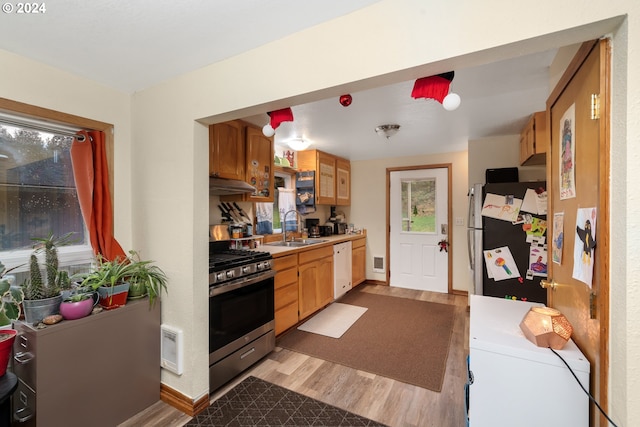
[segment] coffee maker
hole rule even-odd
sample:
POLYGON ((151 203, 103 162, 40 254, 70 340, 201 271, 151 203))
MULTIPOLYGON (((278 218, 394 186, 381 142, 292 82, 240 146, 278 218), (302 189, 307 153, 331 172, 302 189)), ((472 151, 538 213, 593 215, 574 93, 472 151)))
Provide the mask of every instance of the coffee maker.
POLYGON ((315 218, 308 218, 306 219, 305 220, 305 225, 308 230, 309 236, 309 237, 314 238, 320 237, 319 223, 319 219, 315 218))
POLYGON ((332 234, 346 234, 347 227, 348 225, 345 221, 345 217, 344 213, 340 212, 336 212, 336 207, 331 205, 330 212, 330 217, 326 224, 326 225, 330 225, 333 229, 332 234))

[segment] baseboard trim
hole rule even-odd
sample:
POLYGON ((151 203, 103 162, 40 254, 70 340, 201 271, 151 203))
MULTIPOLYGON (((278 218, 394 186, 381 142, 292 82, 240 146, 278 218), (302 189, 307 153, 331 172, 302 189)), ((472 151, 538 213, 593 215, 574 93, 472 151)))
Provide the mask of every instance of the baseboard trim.
POLYGON ((160 398, 162 401, 192 417, 195 416, 206 409, 210 405, 209 396, 208 394, 195 401, 187 396, 168 386, 161 382, 160 398))

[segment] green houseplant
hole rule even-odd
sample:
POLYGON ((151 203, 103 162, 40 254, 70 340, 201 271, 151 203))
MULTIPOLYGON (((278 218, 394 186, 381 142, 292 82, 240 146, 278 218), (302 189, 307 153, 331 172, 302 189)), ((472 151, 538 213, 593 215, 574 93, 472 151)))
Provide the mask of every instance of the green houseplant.
POLYGON ((131 275, 129 278, 130 286, 129 299, 140 298, 148 295, 150 304, 152 307, 163 291, 167 292, 167 277, 163 270, 153 263, 153 261, 145 260, 141 260, 138 253, 131 249, 129 259, 132 265, 131 275))
POLYGON ((140 298, 148 295, 151 307, 163 291, 167 291, 167 275, 150 260, 141 260, 139 254, 132 249, 126 258, 109 261, 98 255, 96 268, 84 276, 80 286, 84 288, 90 288, 99 292, 101 306, 109 309, 113 305, 125 305, 127 297, 140 298), (116 295, 119 300, 114 302, 116 295), (123 296, 117 292, 126 293, 123 296))
POLYGON ((88 316, 92 311, 98 300, 94 300, 95 291, 84 289, 79 287, 66 297, 63 300, 60 305, 60 313, 65 320, 73 320, 82 318, 88 316))
POLYGON ((21 305, 24 298, 24 294, 21 287, 11 287, 11 282, 6 275, 17 267, 9 268, 8 270, 0 260, 0 328, 11 326, 12 322, 18 319, 21 313, 21 305))
POLYGON ((11 354, 17 331, 11 328, 12 322, 18 319, 21 312, 20 308, 23 298, 23 293, 20 287, 11 288, 11 282, 6 274, 16 268, 7 269, 1 261, 0 263, 0 377, 6 373, 7 368, 11 354))
POLYGON ((128 258, 123 259, 117 258, 111 261, 105 259, 100 255, 97 256, 97 267, 84 276, 80 286, 84 288, 89 288, 99 293, 100 299, 100 304, 103 308, 110 309, 125 305, 130 285, 128 279, 131 275, 133 271, 133 267, 128 258))
POLYGON ((71 244, 71 232, 58 238, 51 232, 47 238, 33 238, 38 243, 30 257, 29 266, 29 275, 22 286, 24 294, 23 304, 26 322, 35 323, 42 321, 46 317, 53 314, 58 314, 62 298, 61 289, 70 287, 70 280, 68 272, 58 270, 58 256, 57 247, 71 244), (42 274, 36 255, 44 251, 45 257, 45 265, 46 281, 42 274))

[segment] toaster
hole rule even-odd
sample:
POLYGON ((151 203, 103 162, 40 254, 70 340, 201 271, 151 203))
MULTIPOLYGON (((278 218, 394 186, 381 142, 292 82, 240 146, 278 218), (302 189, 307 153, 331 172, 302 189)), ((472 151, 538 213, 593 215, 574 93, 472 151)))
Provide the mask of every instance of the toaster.
POLYGON ((334 229, 332 226, 322 225, 317 227, 319 227, 319 232, 320 236, 331 236, 333 233, 334 229))
POLYGON ((346 234, 348 228, 348 224, 346 223, 334 223, 334 234, 346 234))

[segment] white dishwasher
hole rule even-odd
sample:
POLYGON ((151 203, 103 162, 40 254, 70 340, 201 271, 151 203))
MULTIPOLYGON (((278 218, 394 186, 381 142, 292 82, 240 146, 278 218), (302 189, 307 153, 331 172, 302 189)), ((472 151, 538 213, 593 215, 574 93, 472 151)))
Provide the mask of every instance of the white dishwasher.
POLYGON ((352 288, 352 244, 351 240, 346 242, 338 243, 333 246, 334 250, 334 257, 333 261, 334 267, 334 299, 336 299, 343 295, 352 288))

